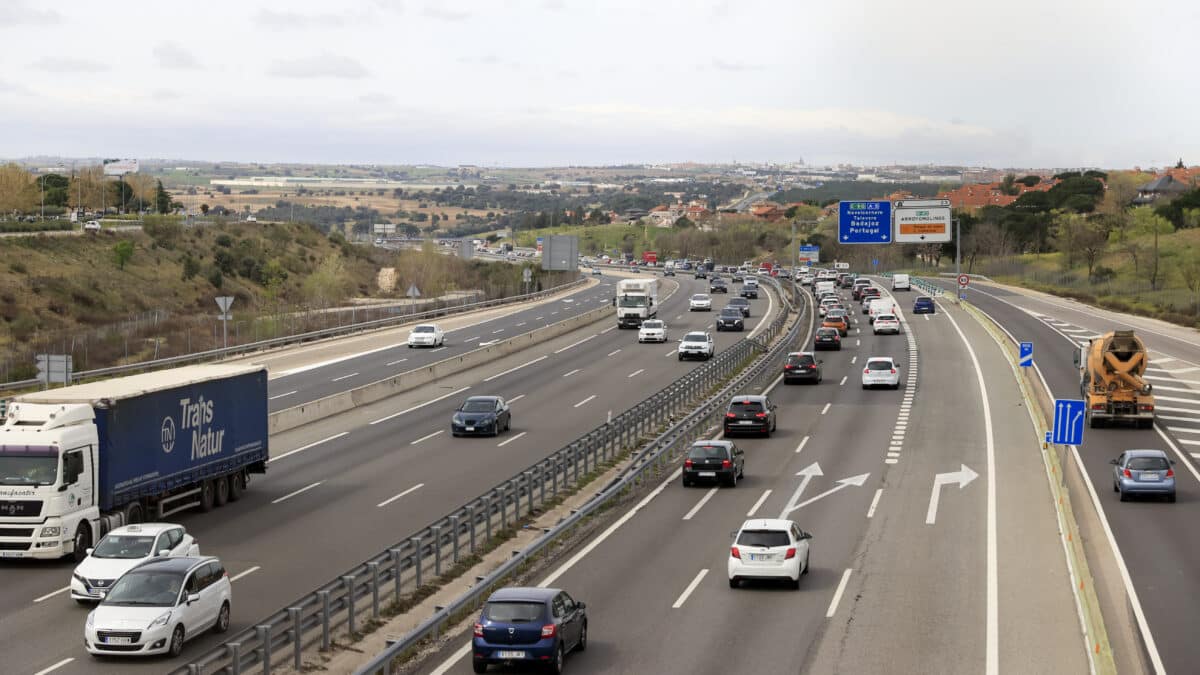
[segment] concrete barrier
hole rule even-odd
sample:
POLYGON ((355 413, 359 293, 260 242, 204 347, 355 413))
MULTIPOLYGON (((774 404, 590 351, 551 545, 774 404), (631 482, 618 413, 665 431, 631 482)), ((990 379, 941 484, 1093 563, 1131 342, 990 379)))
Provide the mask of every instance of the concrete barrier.
POLYGON ((455 374, 547 341, 603 319, 616 311, 610 304, 508 339, 381 380, 270 414, 268 429, 272 435, 295 428, 400 394, 441 378, 455 374))

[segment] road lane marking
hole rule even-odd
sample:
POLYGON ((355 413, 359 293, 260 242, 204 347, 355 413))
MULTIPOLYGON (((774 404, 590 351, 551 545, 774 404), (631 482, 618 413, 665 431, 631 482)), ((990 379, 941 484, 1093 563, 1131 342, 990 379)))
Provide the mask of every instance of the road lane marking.
POLYGON ((562 377, 569 377, 574 374, 578 373, 582 369, 574 369, 564 374, 562 377))
POLYGON ((574 404, 573 408, 578 408, 596 398, 594 394, 590 396, 575 404, 574 404))
POLYGON ((795 454, 801 453, 804 448, 809 440, 810 436, 805 436, 801 441, 795 450, 795 454))
POLYGON ((74 661, 75 659, 71 657, 62 660, 34 674, 35 675, 45 675, 74 661))
POLYGON ((521 369, 528 366, 549 358, 547 355, 543 355, 528 362, 501 372, 484 379, 483 382, 488 382, 521 369))
POLYGON ((772 493, 772 489, 767 489, 755 503, 745 516, 748 518, 753 517, 754 515, 772 493))
POLYGON ((867 518, 873 518, 874 515, 883 490, 883 488, 877 489, 869 507, 867 514, 867 518))
POLYGON ((514 325, 516 326, 514 327, 521 327, 527 325, 527 322, 522 322, 514 325))
POLYGON ((378 419, 369 423, 371 426, 394 418, 422 408, 468 390, 471 386, 467 386, 458 389, 436 398, 390 415, 378 419))
POLYGON ((384 365, 390 366, 398 364, 404 362, 408 360, 407 358, 403 358, 395 361, 389 362, 384 365))
POLYGON ((343 376, 331 379, 331 382, 336 382, 350 378, 359 375, 359 372, 354 372, 343 376))
POLYGON ((535 320, 542 320, 545 318, 542 316, 539 316, 535 317, 535 320))
POLYGON ((497 447, 503 447, 510 443, 519 439, 527 434, 528 432, 523 431, 499 443, 498 443, 497 447))
POLYGON ((848 378, 848 376, 843 376, 839 384, 839 386, 844 386, 848 378))
POLYGON ((268 401, 269 400, 274 400, 296 394, 298 392, 295 390, 289 392, 269 397, 268 401))
POLYGON ((600 330, 600 334, 605 334, 617 328, 616 326, 610 326, 610 327, 601 331, 600 330))
POLYGON ((345 355, 331 359, 298 367, 272 374, 268 379, 275 379, 305 372, 364 356, 391 349, 406 346, 407 342, 404 342, 345 355))
POLYGON ((851 360, 851 365, 855 364, 857 359, 857 356, 853 356, 851 360))
POLYGON ((47 599, 53 597, 70 590, 70 585, 51 592, 37 598, 32 601, 35 603, 40 603, 47 599))
POLYGON ((511 404, 527 396, 525 395, 527 394, 523 394, 515 396, 509 399, 508 398, 508 403, 511 404))
POLYGON ((1180 433, 1200 433, 1200 428, 1173 427, 1166 427, 1169 431, 1180 433))
POLYGON ((668 352, 665 356, 669 357, 677 354, 679 350, 675 349, 671 350, 673 351, 668 352))
POLYGON ((857 339, 855 340, 856 344, 855 345, 856 347, 861 346, 861 340, 857 339))
POLYGON ((594 334, 587 337, 569 345, 560 349, 554 351, 553 354, 559 354, 586 342, 598 336, 594 334))
POLYGON ((672 606, 673 609, 677 609, 681 608, 691 594, 707 574, 710 569, 706 568, 701 570, 685 589, 672 606))
POLYGON ((719 488, 717 487, 713 487, 702 497, 696 505, 683 516, 682 520, 691 520, 696 513, 718 492, 719 488))
POLYGON ((261 569, 261 566, 254 566, 230 578, 229 580, 231 583, 236 581, 249 575, 261 569))
POLYGON ((344 431, 339 433, 303 446, 274 457, 267 459, 268 463, 274 462, 316 446, 347 435, 349 431, 344 431))
POLYGON ((504 332, 505 329, 500 329, 496 330, 495 330, 490 334, 496 334, 504 332))
POLYGON ((464 339, 464 342, 468 342, 473 341, 478 339, 482 336, 475 336, 464 339))
POLYGON ((436 353, 444 350, 448 348, 444 346, 440 347, 438 347, 431 350, 430 349, 430 353, 436 353))
POLYGON ((415 440, 409 443, 411 445, 415 445, 420 443, 425 440, 429 439, 444 433, 444 430, 440 430, 435 432, 428 434, 415 440))
POLYGON ((828 412, 831 407, 831 401, 830 403, 826 403, 820 414, 824 415, 828 412))
POLYGON ((557 310, 550 312, 550 315, 555 315, 559 313, 559 311, 557 310))
POLYGON ((323 481, 318 481, 297 490, 272 501, 272 504, 276 504, 282 502, 316 487, 320 485, 323 481))
POLYGON ((638 369, 638 370, 631 373, 627 376, 627 378, 631 378, 636 376, 644 372, 644 369, 638 369))
POLYGON ((828 618, 832 618, 835 614, 839 603, 847 584, 852 571, 849 567, 843 573, 834 595, 825 615, 828 618))
POLYGON ((608 358, 622 351, 620 348, 617 349, 607 354, 608 358))
POLYGON ((421 488, 426 484, 420 483, 376 505, 379 508, 384 507, 409 494, 421 488))

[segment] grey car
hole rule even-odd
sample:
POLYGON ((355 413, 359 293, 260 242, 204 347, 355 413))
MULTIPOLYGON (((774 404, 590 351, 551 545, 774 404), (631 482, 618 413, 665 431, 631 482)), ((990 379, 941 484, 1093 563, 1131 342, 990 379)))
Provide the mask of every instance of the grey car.
POLYGON ((1120 501, 1127 501, 1130 497, 1138 495, 1165 496, 1168 502, 1176 502, 1176 483, 1172 466, 1176 462, 1170 459, 1164 451, 1152 449, 1132 449, 1124 452, 1110 462, 1113 466, 1113 489, 1120 494, 1120 501))

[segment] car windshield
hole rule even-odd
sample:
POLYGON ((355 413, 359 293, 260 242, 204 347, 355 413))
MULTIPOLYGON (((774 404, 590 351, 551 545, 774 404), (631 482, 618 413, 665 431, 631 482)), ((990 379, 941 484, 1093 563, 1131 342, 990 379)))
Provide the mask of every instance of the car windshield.
POLYGON ((689 342, 706 342, 707 340, 705 333, 689 333, 684 337, 684 341, 689 342))
POLYGON ((759 547, 778 547, 789 546, 791 543, 788 533, 783 530, 742 530, 739 535, 736 543, 739 545, 759 547))
POLYGON ((887 370, 891 370, 893 367, 891 363, 886 361, 870 361, 867 365, 868 370, 875 370, 880 371, 887 370))
POLYGON ((148 535, 131 535, 109 534, 98 543, 92 554, 94 558, 135 559, 143 558, 150 555, 156 536, 148 535))
POLYGON ((490 412, 495 410, 495 402, 488 400, 469 400, 463 404, 462 409, 463 412, 490 412))
POLYGON ((728 451, 723 446, 705 445, 703 446, 693 446, 690 451, 688 457, 694 459, 728 459, 728 451))
POLYGON ((742 318, 741 311, 735 307, 726 307, 721 310, 721 317, 742 318))
POLYGON ((1153 471, 1160 470, 1164 471, 1169 469, 1169 464, 1166 459, 1158 457, 1135 457, 1128 460, 1128 469, 1145 471, 1146 470, 1153 471))
POLYGON ((817 336, 832 336, 837 335, 837 330, 833 328, 820 328, 817 332, 817 336))
POLYGON ((763 411, 763 406, 759 401, 735 401, 730 404, 730 411, 736 413, 757 413, 763 411))
POLYGON ((174 606, 178 598, 184 575, 177 572, 165 572, 150 570, 135 570, 125 574, 112 587, 101 604, 121 606, 174 606))
POLYGON ((813 357, 808 355, 802 355, 798 356, 789 356, 787 363, 790 365, 810 365, 814 363, 813 357))
POLYGON ((663 323, 660 321, 652 320, 642 322, 642 329, 659 329, 663 328, 663 323))
POLYGON ((709 300, 709 296, 702 294, 693 295, 691 299, 694 301, 705 301, 709 300))
POLYGON ((488 602, 484 612, 484 617, 488 620, 496 622, 513 623, 527 623, 541 621, 545 613, 545 607, 541 602, 504 601, 500 602, 488 602))
POLYGON ((9 485, 51 485, 55 483, 58 475, 59 453, 57 448, 50 446, 0 445, 0 484, 9 485))
POLYGON ((435 333, 435 326, 417 326, 413 329, 415 333, 435 333))
POLYGON ((876 323, 881 322, 896 321, 896 317, 892 315, 886 314, 880 314, 876 319, 876 323))

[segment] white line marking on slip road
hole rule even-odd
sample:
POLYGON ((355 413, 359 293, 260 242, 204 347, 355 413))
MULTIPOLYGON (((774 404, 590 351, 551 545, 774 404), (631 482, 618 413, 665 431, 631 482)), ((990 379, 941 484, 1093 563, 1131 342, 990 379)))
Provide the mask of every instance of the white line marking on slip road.
POLYGON ((820 414, 824 415, 828 412, 831 407, 831 401, 830 403, 826 403, 820 414))
POLYGON ((868 518, 872 518, 876 510, 877 505, 883 492, 883 488, 876 489, 876 491, 868 510, 867 515, 868 518))
POLYGON ((70 590, 70 586, 67 586, 56 590, 34 599, 33 602, 36 603, 40 603, 47 599, 53 597, 70 590))
POLYGON ((350 378, 359 375, 358 371, 349 374, 335 378, 331 379, 332 382, 336 382, 350 378))
POLYGON ((617 328, 616 326, 610 326, 610 327, 601 331, 600 330, 600 334, 605 334, 617 328))
POLYGON ((810 436, 805 436, 801 441, 795 450, 795 454, 801 453, 804 448, 809 440, 810 436))
POLYGON ((404 362, 408 360, 407 358, 403 358, 395 361, 389 362, 384 365, 390 366, 398 364, 404 362))
POLYGON ((617 349, 607 354, 608 358, 622 351, 620 348, 617 349))
POLYGON ((535 320, 543 320, 544 317, 542 316, 539 316, 535 317, 535 320))
POLYGON ((231 583, 236 581, 249 575, 261 569, 261 566, 254 566, 230 578, 229 580, 231 583))
POLYGON ((444 350, 448 348, 444 346, 440 347, 438 347, 431 350, 430 349, 430 353, 436 353, 444 350))
POLYGON ((269 400, 274 400, 296 394, 298 392, 295 390, 289 392, 269 397, 268 401, 269 400))
POLYGON ((772 493, 772 489, 767 489, 755 503, 745 516, 748 518, 753 517, 754 515, 772 493))
POLYGON ((498 443, 497 447, 503 447, 510 443, 519 439, 526 435, 529 432, 521 432, 517 434, 499 443, 498 443))
POLYGON ((853 356, 851 360, 851 365, 855 364, 857 359, 857 356, 853 356))
POLYGON ((849 567, 843 573, 825 616, 830 619, 835 615, 838 605, 845 589, 852 571, 849 567))
POLYGON ((691 520, 696 513, 718 492, 719 488, 715 487, 709 490, 699 501, 696 505, 683 516, 682 520, 691 520))
POLYGON ((273 462, 303 451, 313 447, 341 437, 346 436, 349 432, 345 431, 328 437, 303 446, 299 448, 286 452, 278 456, 267 459, 269 463, 273 462))
POLYGON ((444 430, 441 430, 428 434, 415 440, 409 443, 411 445, 415 445, 420 443, 424 441, 444 433, 444 430))
POLYGON ((844 386, 848 378, 848 376, 843 376, 839 384, 839 386, 844 386))
POLYGON ((75 659, 71 657, 62 660, 34 674, 35 675, 45 675, 74 661, 75 659))
POLYGON ((543 355, 528 362, 501 372, 484 379, 483 382, 488 382, 526 367, 541 361, 547 359, 548 355, 543 355))
POLYGON ((596 398, 596 395, 592 395, 573 405, 573 407, 578 408, 596 398))
POLYGON ((701 570, 685 589, 672 606, 673 609, 677 609, 681 608, 691 594, 700 583, 710 570, 706 568, 701 570))
POLYGON ((482 336, 474 336, 465 339, 464 342, 470 342, 478 339, 482 336))
POLYGON ((599 334, 593 334, 576 342, 562 348, 554 351, 553 354, 558 354, 568 350, 574 347, 584 343, 596 337, 599 334))
POLYGON ((564 374, 562 377, 569 377, 574 374, 578 373, 582 369, 574 369, 564 374))
POLYGON ((421 488, 426 484, 420 483, 378 504, 377 507, 383 507, 421 488))
POLYGON ((436 398, 390 415, 378 419, 368 424, 373 425, 383 422, 419 409, 440 401, 468 390, 471 386, 467 386, 458 389, 436 398))
POLYGON ((511 404, 527 396, 526 394, 522 394, 516 396, 509 399, 508 398, 508 403, 511 404))
POLYGON ((644 369, 638 369, 638 370, 631 373, 627 376, 627 378, 631 378, 636 376, 644 372, 644 369))
POLYGON ((276 504, 282 502, 316 487, 320 485, 323 481, 318 481, 297 490, 272 501, 272 504, 276 504))

